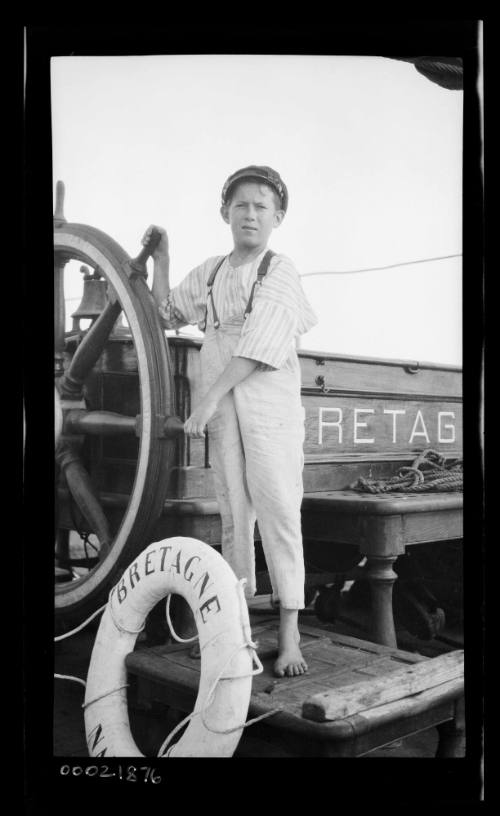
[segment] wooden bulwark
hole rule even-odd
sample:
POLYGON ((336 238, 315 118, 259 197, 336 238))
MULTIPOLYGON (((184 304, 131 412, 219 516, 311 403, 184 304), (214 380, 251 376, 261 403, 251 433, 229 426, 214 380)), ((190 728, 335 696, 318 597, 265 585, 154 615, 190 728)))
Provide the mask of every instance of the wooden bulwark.
MULTIPOLYGON (((397 471, 398 464, 410 464, 416 453, 429 446, 452 458, 460 457, 462 448, 462 377, 460 368, 418 362, 344 356, 300 349, 299 354, 302 384, 302 399, 305 409, 305 461, 304 482, 306 491, 342 489, 360 475, 382 478, 397 471)), ((100 363, 100 374, 92 395, 94 402, 99 403, 98 391, 102 387, 105 405, 95 404, 94 409, 118 410, 113 395, 120 394, 121 403, 126 396, 126 411, 120 405, 120 412, 134 416, 141 411, 132 381, 126 380, 136 373, 134 350, 125 334, 116 342, 110 343, 100 363)), ((176 387, 176 410, 183 420, 198 405, 201 396, 200 357, 200 339, 169 337, 176 387)), ((177 467, 182 471, 195 471, 172 487, 171 498, 213 495, 210 468, 210 437, 206 440, 179 440, 177 467)), ((104 456, 105 460, 117 455, 113 440, 107 440, 104 456)), ((127 444, 132 449, 136 441, 128 439, 127 444)))

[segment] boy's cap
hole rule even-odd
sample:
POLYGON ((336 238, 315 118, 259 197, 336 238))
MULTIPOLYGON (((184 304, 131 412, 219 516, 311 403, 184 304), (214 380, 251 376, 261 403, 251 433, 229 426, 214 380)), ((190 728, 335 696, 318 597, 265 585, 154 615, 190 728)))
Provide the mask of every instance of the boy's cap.
POLYGON ((277 172, 268 166, 259 166, 253 165, 241 169, 229 176, 224 185, 222 191, 222 203, 226 204, 230 188, 237 182, 245 179, 249 180, 254 179, 262 181, 271 186, 278 194, 280 198, 282 209, 286 212, 288 204, 288 191, 285 184, 277 172))

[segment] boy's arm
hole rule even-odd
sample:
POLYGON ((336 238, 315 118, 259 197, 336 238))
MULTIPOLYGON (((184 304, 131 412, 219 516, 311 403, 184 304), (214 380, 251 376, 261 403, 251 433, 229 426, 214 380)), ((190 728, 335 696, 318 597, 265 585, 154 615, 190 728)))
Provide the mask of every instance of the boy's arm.
POLYGON ((209 390, 198 406, 186 421, 184 427, 184 432, 188 435, 194 437, 205 437, 204 429, 207 423, 214 413, 220 400, 239 383, 246 379, 260 363, 255 360, 234 355, 220 376, 209 390))
POLYGON ((169 278, 169 257, 167 253, 167 256, 160 259, 153 257, 153 276, 152 289, 151 289, 153 297, 159 307, 166 299, 170 291, 169 278))
POLYGON ((170 291, 169 278, 169 251, 167 234, 165 229, 154 225, 150 225, 143 236, 142 242, 145 246, 149 241, 152 229, 155 229, 160 233, 161 237, 159 242, 153 254, 153 279, 151 291, 154 299, 159 307, 166 298, 170 291))

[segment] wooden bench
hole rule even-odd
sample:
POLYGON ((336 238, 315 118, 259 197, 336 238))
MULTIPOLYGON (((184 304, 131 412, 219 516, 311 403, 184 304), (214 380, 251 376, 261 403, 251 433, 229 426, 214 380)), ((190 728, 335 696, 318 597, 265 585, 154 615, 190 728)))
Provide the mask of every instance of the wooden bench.
MULTIPOLYGON (((355 548, 359 553, 353 560, 367 559, 364 571, 371 588, 372 608, 372 635, 373 641, 393 648, 397 645, 392 602, 393 585, 397 578, 393 563, 411 546, 431 542, 437 543, 463 538, 463 493, 383 494, 361 494, 353 490, 318 491, 304 494, 302 513, 306 556, 308 540, 324 548, 323 562, 335 564, 336 551, 340 545, 355 548)), ((195 534, 208 543, 215 544, 220 540, 218 504, 214 498, 167 500, 158 537, 195 534)))
MULTIPOLYGON (((265 670, 253 678, 248 720, 273 713, 244 731, 236 754, 244 756, 297 756, 350 757, 361 756, 397 740, 436 726, 439 734, 436 757, 455 757, 464 755, 463 688, 463 653, 454 652, 435 658, 429 658, 322 630, 301 624, 301 647, 309 665, 308 674, 292 678, 275 678, 272 672, 276 649, 278 623, 275 618, 252 620, 252 637, 258 642, 258 654, 265 670), (417 686, 405 677, 424 664, 433 666, 417 686), (331 719, 322 702, 324 696, 338 708, 343 706, 348 714, 331 719), (360 692, 368 685, 370 689, 368 697, 360 692)), ((180 712, 179 719, 193 709, 199 684, 200 661, 190 657, 191 646, 176 644, 137 650, 126 657, 126 666, 132 681, 132 705, 144 703, 148 706, 158 703, 180 712)), ((156 728, 162 719, 161 714, 156 719, 156 728)))
POLYGON ((366 556, 366 576, 370 583, 372 596, 373 641, 392 647, 397 646, 392 604, 393 585, 397 577, 393 567, 395 561, 410 546, 424 543, 460 539, 463 534, 463 493, 383 494, 361 494, 354 491, 325 491, 305 494, 301 511, 307 515, 307 533, 317 541, 324 541, 326 547, 332 540, 357 547, 361 555, 366 556))

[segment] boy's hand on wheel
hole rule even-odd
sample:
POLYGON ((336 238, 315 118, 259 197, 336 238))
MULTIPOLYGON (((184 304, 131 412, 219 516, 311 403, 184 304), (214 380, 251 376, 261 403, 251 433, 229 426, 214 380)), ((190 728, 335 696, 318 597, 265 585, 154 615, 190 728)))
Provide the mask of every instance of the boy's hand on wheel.
POLYGON ((141 242, 145 247, 149 242, 152 231, 155 230, 161 234, 161 238, 152 254, 154 261, 168 256, 169 249, 167 232, 164 228, 156 225, 150 225, 146 230, 141 242))
POLYGON ((215 412, 218 404, 212 400, 203 400, 186 421, 184 425, 184 433, 191 437, 200 438, 205 436, 205 426, 215 412))

